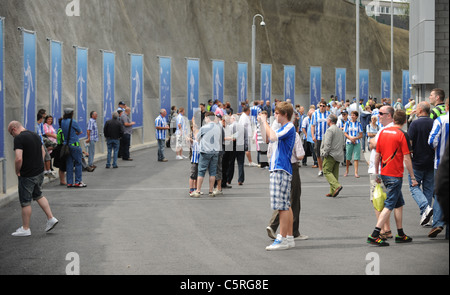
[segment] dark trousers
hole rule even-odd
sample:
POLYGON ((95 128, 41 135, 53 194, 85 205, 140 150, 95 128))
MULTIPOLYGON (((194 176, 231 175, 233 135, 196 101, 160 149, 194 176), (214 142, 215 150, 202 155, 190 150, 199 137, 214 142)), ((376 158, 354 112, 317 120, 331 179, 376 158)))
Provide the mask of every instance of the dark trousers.
POLYGON ((245 151, 237 151, 236 153, 236 157, 238 165, 238 183, 244 183, 245 179, 244 167, 245 157, 245 151))
MULTIPOLYGON (((234 152, 230 151, 225 151, 222 161, 222 186, 223 186, 228 182, 229 176, 228 178, 230 162, 234 152)), ((234 166, 233 164, 233 168, 234 170, 234 166)))
MULTIPOLYGON (((301 206, 300 200, 301 194, 301 181, 300 177, 298 164, 294 163, 292 166, 293 172, 292 176, 291 189, 291 195, 290 200, 291 204, 291 208, 293 212, 293 236, 296 237, 300 236, 299 225, 299 221, 301 206)), ((279 211, 274 211, 271 219, 268 225, 276 232, 279 225, 279 211)))
POLYGON ((130 158, 130 154, 129 150, 130 146, 131 136, 130 134, 123 134, 120 144, 120 148, 122 159, 126 160, 130 158))
POLYGON ((302 164, 305 165, 307 164, 307 160, 308 156, 312 156, 314 165, 318 165, 317 158, 314 147, 314 143, 309 142, 305 140, 304 145, 305 155, 302 161, 302 164))

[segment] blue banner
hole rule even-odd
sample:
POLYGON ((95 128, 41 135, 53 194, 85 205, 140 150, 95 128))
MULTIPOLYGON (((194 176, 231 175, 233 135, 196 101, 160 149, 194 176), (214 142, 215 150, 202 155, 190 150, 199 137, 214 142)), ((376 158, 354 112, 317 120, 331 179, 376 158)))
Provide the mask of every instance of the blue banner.
POLYGON ((361 69, 360 71, 359 78, 359 85, 360 95, 360 99, 364 99, 364 102, 367 102, 369 98, 369 85, 370 87, 369 80, 369 70, 365 69, 361 69))
POLYGON ((320 67, 311 67, 310 70, 310 97, 311 105, 316 105, 321 101, 322 81, 322 68, 320 67))
POLYGON ((238 108, 238 113, 241 113, 242 111, 241 103, 246 101, 248 98, 248 63, 240 62, 238 62, 237 86, 238 108))
POLYGON ((0 17, 0 112, 1 116, 0 123, 0 158, 4 158, 5 157, 4 148, 4 144, 5 136, 4 132, 5 128, 5 112, 4 105, 5 107, 4 100, 5 96, 4 95, 4 43, 4 18, 0 17))
POLYGON ((50 113, 53 117, 53 125, 56 131, 59 127, 58 119, 62 116, 62 44, 61 42, 50 40, 50 87, 51 91, 50 96, 50 113))
POLYGON ((171 105, 171 58, 169 57, 161 57, 159 58, 160 64, 160 95, 161 109, 166 109, 167 112, 170 113, 171 105))
POLYGON ((212 89, 213 87, 213 101, 218 100, 223 103, 224 97, 224 68, 225 64, 224 61, 220 60, 213 60, 212 65, 212 71, 213 75, 212 79, 213 83, 212 89))
POLYGON ((115 53, 111 52, 103 51, 103 117, 104 123, 112 118, 112 115, 115 110, 115 53))
POLYGON ((346 69, 344 68, 336 68, 335 77, 335 92, 336 100, 340 101, 343 100, 345 101, 346 97, 346 69))
POLYGON ((199 59, 187 59, 187 90, 188 112, 188 119, 191 120, 193 119, 195 108, 196 110, 199 106, 199 63, 200 63, 199 59))
POLYGON ((130 62, 131 66, 130 73, 131 97, 130 95, 131 103, 130 101, 132 120, 136 123, 133 128, 139 128, 144 127, 143 118, 143 92, 144 88, 143 69, 143 55, 131 54, 130 57, 130 62))
POLYGON ((402 77, 403 82, 402 83, 403 87, 402 94, 402 101, 403 105, 406 105, 411 97, 411 89, 410 78, 410 74, 409 70, 403 70, 402 73, 402 77))
MULTIPOLYGON (((80 138, 86 138, 87 133, 88 113, 88 103, 87 105, 88 97, 88 49, 84 48, 76 47, 76 95, 77 121, 82 131, 80 138)), ((112 117, 109 115, 109 119, 112 117)))
POLYGON ((391 98, 391 72, 389 71, 381 71, 381 99, 386 98, 391 98))
POLYGON ((285 100, 290 99, 292 104, 295 106, 295 92, 296 72, 296 68, 295 66, 291 66, 285 65, 284 68, 284 94, 285 100))
POLYGON ((36 113, 37 115, 36 106, 36 33, 23 30, 22 32, 23 34, 23 113, 24 119, 23 126, 28 130, 35 131, 36 121, 36 113))
POLYGON ((272 65, 270 64, 261 64, 261 98, 259 98, 265 102, 268 101, 271 101, 272 91, 272 65))

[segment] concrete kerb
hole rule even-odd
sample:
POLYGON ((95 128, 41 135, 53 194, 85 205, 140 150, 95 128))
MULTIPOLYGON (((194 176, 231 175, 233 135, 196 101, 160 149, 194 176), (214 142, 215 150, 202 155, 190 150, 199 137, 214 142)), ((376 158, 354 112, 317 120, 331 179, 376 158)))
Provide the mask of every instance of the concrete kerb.
MULTIPOLYGON (((18 196, 18 189, 16 188, 10 188, 12 189, 8 189, 6 194, 2 195, 0 195, 0 208, 7 206, 11 201, 17 200, 18 196)), ((133 152, 139 151, 155 147, 157 147, 157 141, 153 141, 146 143, 142 144, 131 147, 130 151, 133 152)), ((94 163, 96 163, 107 159, 107 153, 101 154, 96 153, 94 163)), ((47 178, 44 179, 44 184, 54 181, 58 180, 59 178, 58 174, 57 174, 55 179, 51 180, 47 178)))

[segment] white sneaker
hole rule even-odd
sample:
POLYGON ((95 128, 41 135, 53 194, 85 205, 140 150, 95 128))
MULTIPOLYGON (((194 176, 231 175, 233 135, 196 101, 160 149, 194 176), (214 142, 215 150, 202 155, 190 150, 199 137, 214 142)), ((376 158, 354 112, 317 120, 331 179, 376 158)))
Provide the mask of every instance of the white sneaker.
POLYGON ((295 241, 293 237, 289 238, 286 238, 289 248, 290 250, 290 248, 294 248, 295 246, 295 241))
POLYGON ((178 155, 176 157, 177 160, 183 160, 183 157, 178 155))
POLYGON ((421 226, 423 226, 427 224, 429 222, 433 215, 433 208, 432 208, 428 205, 426 209, 422 215, 420 223, 421 226))
POLYGON ((56 225, 59 221, 54 217, 51 218, 51 219, 47 221, 46 227, 45 231, 48 232, 52 230, 56 225))
POLYGON ((318 174, 318 176, 323 176, 323 171, 319 171, 318 174))
POLYGON ((22 227, 20 227, 20 228, 15 231, 17 232, 12 233, 12 236, 21 237, 31 236, 31 231, 30 229, 26 230, 22 227))
POLYGON ((214 195, 221 195, 224 193, 221 191, 216 189, 213 191, 214 195))
POLYGON ((282 238, 280 237, 282 236, 278 235, 276 240, 274 241, 272 245, 266 247, 267 252, 268 251, 271 251, 286 250, 290 248, 288 241, 286 238, 282 238))
POLYGON ((190 197, 197 198, 199 198, 201 194, 201 192, 195 191, 191 193, 190 192, 190 197))
POLYGON ((258 167, 258 164, 253 162, 249 164, 251 167, 258 167))
POLYGON ((301 235, 299 236, 294 238, 294 240, 307 240, 309 237, 306 235, 301 235))

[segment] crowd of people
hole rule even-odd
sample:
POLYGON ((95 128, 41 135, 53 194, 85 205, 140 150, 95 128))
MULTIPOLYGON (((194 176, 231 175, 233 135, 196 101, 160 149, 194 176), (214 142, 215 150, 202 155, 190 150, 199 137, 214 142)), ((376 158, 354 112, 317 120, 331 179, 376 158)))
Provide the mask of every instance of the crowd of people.
MULTIPOLYGON (((339 165, 345 166, 344 177, 349 177, 349 167, 354 165, 354 178, 359 179, 359 162, 363 153, 370 152, 368 189, 373 202, 375 186, 381 185, 387 195, 382 209, 375 209, 376 227, 366 242, 380 246, 389 246, 388 239, 393 238, 390 226, 390 215, 393 210, 398 233, 394 242, 401 243, 411 242, 412 238, 404 233, 402 224, 404 200, 401 191, 404 168, 409 172, 409 188, 421 214, 420 225, 432 227, 428 237, 436 237, 448 222, 448 205, 441 207, 438 200, 442 197, 448 197, 448 182, 440 181, 436 176, 443 160, 444 152, 448 152, 448 136, 449 128, 448 101, 443 90, 434 88, 428 100, 417 104, 412 100, 404 107, 399 100, 393 106, 387 98, 378 103, 372 98, 365 104, 361 101, 340 101, 333 95, 328 102, 323 99, 316 105, 310 105, 307 112, 305 107, 276 99, 273 103, 261 101, 243 102, 239 107, 239 113, 233 110, 230 103, 209 100, 208 104, 200 104, 191 121, 187 120, 184 108, 171 107, 170 112, 162 108, 155 121, 156 137, 158 144, 158 161, 166 163, 165 148, 170 147, 176 152, 175 160, 180 161, 189 158, 191 164, 188 182, 190 198, 198 198, 203 195, 202 186, 208 187, 208 196, 213 197, 223 194, 223 189, 231 189, 237 161, 237 185, 242 186, 245 182, 245 167, 257 167, 270 171, 270 191, 271 205, 274 213, 266 229, 268 236, 275 241, 265 249, 270 251, 287 249, 295 247, 295 240, 309 238, 301 234, 299 222, 301 186, 299 167, 308 167, 308 157, 312 158, 312 168, 317 169, 319 177, 325 177, 331 187, 325 197, 336 198, 344 188, 339 182, 339 165), (447 182, 447 196, 440 196, 434 192, 447 182), (256 163, 252 157, 252 151, 257 153, 256 163), (208 173, 207 185, 203 184, 208 173)), ((59 122, 60 129, 53 128, 53 117, 47 115, 45 110, 40 110, 37 115, 36 133, 26 131, 18 121, 9 123, 8 130, 14 138, 14 148, 16 152, 16 172, 19 178, 19 198, 22 206, 23 226, 12 235, 19 236, 29 236, 31 232, 29 228, 30 204, 32 200, 37 201, 48 217, 47 230, 51 230, 58 222, 51 212, 48 202, 42 195, 41 188, 44 177, 55 178, 52 166, 59 168, 60 184, 69 187, 83 188, 82 171, 94 171, 95 144, 99 139, 96 111, 91 111, 84 152, 80 142, 81 128, 73 117, 74 109, 67 108, 59 122), (28 145, 28 141, 37 143, 28 145)), ((130 155, 130 139, 134 123, 130 118, 130 108, 121 101, 118 109, 106 123, 103 129, 108 149, 106 167, 118 168, 117 158, 132 162, 130 155)))
POLYGON ((344 188, 339 182, 339 165, 345 166, 344 178, 349 176, 349 167, 354 165, 354 177, 359 179, 359 161, 366 161, 369 167, 369 189, 371 202, 376 184, 381 184, 387 196, 384 207, 375 211, 378 222, 374 231, 368 238, 366 242, 380 246, 389 246, 388 239, 393 238, 389 220, 390 213, 394 211, 398 234, 395 238, 395 243, 406 243, 413 240, 403 232, 402 219, 403 197, 401 193, 404 166, 409 173, 410 191, 420 210, 420 226, 432 226, 428 236, 433 238, 443 231, 445 224, 443 220, 445 214, 436 200, 434 179, 448 140, 448 98, 445 103, 445 92, 434 88, 428 100, 416 105, 413 99, 403 106, 400 99, 392 105, 390 99, 382 99, 380 103, 371 97, 365 105, 362 101, 339 101, 333 95, 327 103, 323 98, 317 106, 311 105, 306 113, 304 106, 276 100, 272 103, 261 101, 241 103, 241 112, 235 113, 230 104, 210 100, 207 105, 202 104, 189 122, 183 108, 172 107, 170 115, 163 109, 155 121, 158 143, 158 161, 167 162, 164 152, 165 148, 172 146, 176 154, 176 160, 190 159, 189 196, 197 199, 203 195, 202 188, 205 176, 209 172, 208 186, 210 198, 223 194, 222 189, 231 188, 236 162, 238 166, 238 186, 243 185, 245 180, 244 166, 256 166, 270 171, 270 191, 273 208, 275 213, 267 228, 268 236, 275 240, 266 250, 289 249, 295 245, 294 240, 308 238, 299 231, 300 186, 299 167, 308 167, 307 157, 312 157, 312 168, 317 168, 319 177, 325 176, 330 185, 330 190, 326 197, 336 198, 344 188), (292 129, 295 133, 286 142, 284 132, 292 129), (252 151, 257 153, 257 164, 252 159, 252 151), (280 223, 280 234, 275 234, 280 223), (293 187, 286 188, 285 183, 289 183, 293 187), (366 152, 371 155, 361 158, 366 152), (281 175, 276 171, 285 171, 281 175), (189 157, 182 153, 189 152, 189 157))

